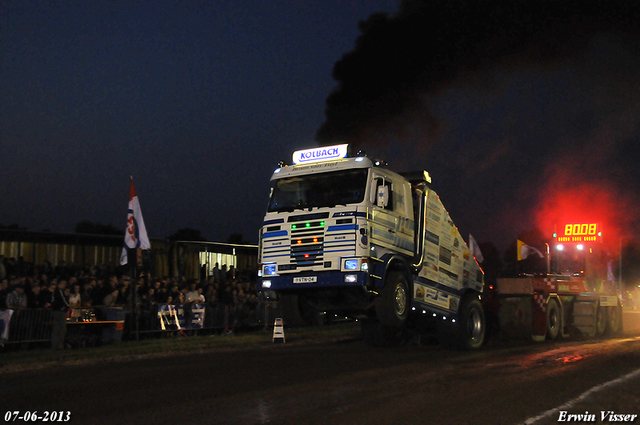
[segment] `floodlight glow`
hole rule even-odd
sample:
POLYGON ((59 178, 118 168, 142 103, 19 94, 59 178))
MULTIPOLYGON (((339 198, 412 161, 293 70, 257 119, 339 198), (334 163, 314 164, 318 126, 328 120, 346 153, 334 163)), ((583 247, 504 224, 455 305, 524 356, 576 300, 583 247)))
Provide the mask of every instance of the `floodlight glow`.
POLYGON ((558 251, 562 251, 564 250, 564 246, 562 245, 557 245, 556 248, 558 251))

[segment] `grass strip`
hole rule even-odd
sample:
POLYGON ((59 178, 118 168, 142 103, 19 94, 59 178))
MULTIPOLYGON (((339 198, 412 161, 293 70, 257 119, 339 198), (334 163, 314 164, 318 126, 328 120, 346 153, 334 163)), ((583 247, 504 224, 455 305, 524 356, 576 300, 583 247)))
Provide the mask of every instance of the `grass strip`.
MULTIPOLYGON (((108 361, 124 361, 144 358, 208 352, 223 350, 244 350, 273 345, 271 329, 229 335, 221 334, 211 335, 175 336, 167 334, 160 338, 150 338, 137 341, 124 341, 120 343, 85 348, 69 349, 57 351, 45 348, 26 350, 6 350, 0 354, 0 374, 47 368, 53 366, 77 365, 108 361)), ((360 330, 358 323, 347 322, 329 326, 317 327, 284 328, 287 345, 338 342, 358 338, 360 330)))

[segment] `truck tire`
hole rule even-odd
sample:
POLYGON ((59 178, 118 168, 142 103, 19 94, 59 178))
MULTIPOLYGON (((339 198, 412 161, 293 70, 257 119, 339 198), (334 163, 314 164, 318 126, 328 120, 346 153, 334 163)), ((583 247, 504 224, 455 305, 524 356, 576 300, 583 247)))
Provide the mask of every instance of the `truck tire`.
POLYGON ((547 305, 546 317, 547 319, 547 338, 550 340, 555 340, 560 333, 561 325, 561 319, 560 310, 557 301, 554 299, 550 299, 547 305))
POLYGON ((482 305, 478 298, 474 296, 468 296, 463 299, 462 304, 460 308, 459 319, 456 327, 458 343, 459 348, 466 350, 476 350, 481 348, 484 343, 486 331, 486 321, 482 305))
POLYGON ((387 274, 386 282, 382 294, 375 307, 377 317, 381 325, 389 328, 398 329, 404 327, 410 310, 410 295, 408 283, 403 273, 396 271, 392 271, 387 274))
POLYGON ((622 307, 618 302, 618 305, 614 307, 609 307, 609 319, 607 322, 607 327, 606 331, 607 335, 619 335, 622 331, 622 307))

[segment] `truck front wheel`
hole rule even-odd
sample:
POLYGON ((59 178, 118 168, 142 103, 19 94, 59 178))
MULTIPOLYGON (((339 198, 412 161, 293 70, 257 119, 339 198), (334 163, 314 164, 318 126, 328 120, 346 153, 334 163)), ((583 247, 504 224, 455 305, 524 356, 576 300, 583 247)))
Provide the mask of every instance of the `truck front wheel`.
POLYGON ((398 271, 392 271, 388 273, 385 285, 383 289, 382 294, 375 307, 377 317, 380 323, 385 327, 400 328, 404 326, 410 309, 410 295, 408 283, 404 275, 398 271))

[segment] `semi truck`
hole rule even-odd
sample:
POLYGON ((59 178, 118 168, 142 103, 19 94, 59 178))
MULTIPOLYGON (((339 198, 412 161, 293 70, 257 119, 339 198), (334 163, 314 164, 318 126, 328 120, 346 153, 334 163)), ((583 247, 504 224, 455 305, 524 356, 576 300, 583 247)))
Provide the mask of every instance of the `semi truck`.
POLYGON ((600 290, 588 287, 587 281, 584 277, 553 274, 536 275, 514 278, 498 278, 496 283, 485 296, 483 300, 488 314, 497 320, 501 338, 505 339, 523 337, 538 341, 551 340, 568 337, 600 337, 606 335, 619 335, 622 331, 622 308, 619 295, 613 290, 600 290))
POLYGON ((487 285, 483 300, 487 315, 498 323, 498 328, 503 338, 531 337, 535 342, 573 336, 601 337, 621 334, 623 323, 620 282, 616 282, 612 272, 612 264, 603 250, 601 225, 597 222, 571 222, 555 226, 552 245, 547 246, 547 273, 523 274, 515 278, 499 278, 487 285), (554 272, 551 271, 551 252, 553 252, 554 272))
POLYGON ((431 176, 424 170, 400 173, 389 170, 386 163, 361 151, 351 156, 347 144, 295 151, 290 166, 281 162, 273 174, 270 198, 259 237, 259 268, 258 289, 267 300, 293 294, 317 311, 332 312, 360 319, 363 339, 371 345, 397 345, 404 341, 412 329, 435 328, 443 344, 469 350, 479 349, 485 340, 486 322, 481 296, 484 288, 484 273, 437 194, 431 187, 431 176))

